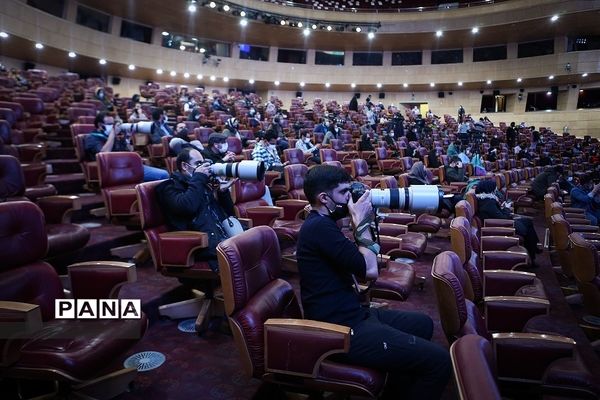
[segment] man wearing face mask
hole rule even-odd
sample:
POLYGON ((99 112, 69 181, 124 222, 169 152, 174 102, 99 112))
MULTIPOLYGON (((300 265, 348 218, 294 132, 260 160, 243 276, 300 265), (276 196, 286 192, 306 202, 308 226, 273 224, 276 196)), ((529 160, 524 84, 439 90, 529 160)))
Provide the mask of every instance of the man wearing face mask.
POLYGON ((580 179, 580 182, 570 191, 571 201, 571 207, 581 208, 585 210, 585 215, 592 225, 600 226, 600 183, 594 185, 591 175, 586 175, 580 179))
POLYGON ((171 128, 167 125, 167 116, 162 108, 155 108, 152 112, 152 117, 153 123, 151 129, 150 139, 152 144, 160 144, 162 136, 173 136, 173 132, 171 128))
POLYGON ((203 158, 210 160, 214 163, 222 163, 233 162, 235 159, 235 154, 228 151, 227 137, 221 133, 214 132, 209 135, 207 148, 202 151, 203 158))
POLYGON ((309 160, 317 164, 321 164, 321 160, 319 156, 319 152, 320 144, 314 145, 311 141, 311 133, 307 130, 301 130, 300 133, 299 138, 296 142, 295 147, 303 152, 305 156, 309 157, 309 160))
MULTIPOLYGON (((86 158, 90 161, 96 161, 96 153, 105 152, 124 152, 133 151, 133 147, 129 142, 129 138, 120 130, 120 123, 115 124, 114 118, 102 112, 96 116, 94 122, 95 130, 86 136, 84 144, 85 146, 86 158)), ((144 175, 144 182, 165 179, 168 177, 167 171, 159 168, 152 167, 147 165, 143 165, 144 175)))
POLYGON ((451 364, 447 350, 431 341, 433 330, 433 321, 426 314, 384 309, 373 309, 362 306, 357 286, 357 279, 375 280, 378 276, 377 257, 380 248, 374 241, 370 230, 373 214, 369 190, 354 204, 350 195, 351 178, 345 169, 332 166, 315 166, 307 172, 304 182, 304 190, 312 209, 301 228, 298 239, 297 252, 302 304, 306 318, 351 327, 350 345, 348 353, 338 355, 341 361, 387 372, 389 375, 382 399, 398 398, 401 393, 405 399, 439 399, 451 374, 451 364), (348 215, 352 221, 355 243, 349 240, 339 228, 336 221, 348 215))
POLYGON ((228 232, 223 228, 223 221, 234 216, 233 204, 228 189, 234 183, 234 179, 216 188, 210 178, 210 163, 205 161, 201 153, 193 148, 185 148, 179 154, 176 161, 177 169, 169 179, 157 186, 156 191, 160 205, 171 229, 179 231, 188 230, 205 232, 208 236, 208 247, 195 252, 196 261, 207 261, 213 270, 218 271, 216 247, 219 243, 234 234, 242 231, 238 229, 228 232))
POLYGON ((169 145, 172 155, 178 155, 182 149, 187 147, 191 147, 199 151, 205 150, 202 144, 199 140, 190 140, 189 136, 189 131, 185 123, 181 122, 176 125, 175 133, 174 137, 170 140, 169 145))
POLYGON ((283 172, 284 166, 288 164, 288 162, 282 163, 278 153, 276 143, 277 139, 277 135, 274 131, 270 130, 266 132, 258 135, 259 140, 257 141, 252 153, 252 159, 258 161, 264 162, 266 170, 283 172))

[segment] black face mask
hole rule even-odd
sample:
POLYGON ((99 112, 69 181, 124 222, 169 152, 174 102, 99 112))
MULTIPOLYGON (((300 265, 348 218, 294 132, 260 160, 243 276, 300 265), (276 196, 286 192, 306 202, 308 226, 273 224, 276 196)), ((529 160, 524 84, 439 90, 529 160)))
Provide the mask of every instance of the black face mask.
POLYGON ((329 216, 335 220, 336 221, 346 217, 349 215, 349 211, 347 203, 340 203, 333 201, 332 197, 328 195, 327 196, 334 202, 335 206, 336 207, 332 210, 327 207, 328 213, 329 211, 329 216))

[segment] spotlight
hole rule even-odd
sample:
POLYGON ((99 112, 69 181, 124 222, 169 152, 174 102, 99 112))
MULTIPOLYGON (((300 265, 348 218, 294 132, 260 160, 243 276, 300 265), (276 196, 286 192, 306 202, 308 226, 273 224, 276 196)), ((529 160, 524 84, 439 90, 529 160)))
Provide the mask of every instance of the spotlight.
POLYGON ((36 49, 40 50, 44 48, 44 45, 40 43, 36 43, 35 46, 36 49))
POLYGON ((546 94, 548 96, 552 95, 552 92, 551 91, 547 91, 546 94))
POLYGON ((210 9, 211 8, 215 8, 216 7, 216 3, 213 1, 212 0, 209 4, 210 9))
POLYGON ((332 28, 329 24, 326 28, 327 31, 331 31, 332 29, 332 28))
POLYGON ((351 88, 355 88, 356 86, 356 84, 355 83, 351 83, 351 88))
POLYGON ((183 45, 180 45, 179 48, 179 49, 183 51, 187 48, 183 45))
POLYGON ((490 84, 491 86, 492 82, 491 80, 487 80, 486 82, 489 86, 490 84))
POLYGON ((303 31, 303 35, 305 36, 309 36, 310 34, 310 30, 309 28, 305 28, 303 31))
POLYGON ((249 79, 248 83, 252 85, 256 82, 255 81, 254 79, 249 79))
POLYGON ((358 34, 359 33, 363 30, 359 27, 356 27, 355 30, 358 34))
POLYGON ((444 34, 443 33, 441 30, 437 30, 439 31, 436 31, 435 35, 437 36, 435 37, 440 37, 444 34))
POLYGON ((171 71, 170 74, 171 77, 175 77, 176 75, 176 71, 171 71))
POLYGON ((433 83, 432 81, 430 84, 430 87, 434 87, 435 85, 434 81, 433 83))
POLYGON ((403 83, 403 87, 406 88, 408 87, 408 83, 403 83))
POLYGON ((68 57, 73 58, 75 58, 77 56, 75 52, 71 51, 68 53, 68 57))
POLYGON ((314 30, 318 29, 317 28, 317 25, 316 24, 312 24, 311 28, 314 30))
POLYGON ((188 11, 192 13, 196 12, 197 8, 195 2, 191 2, 188 6, 188 11))
POLYGON ((297 25, 298 28, 302 28, 303 26, 302 22, 298 22, 297 25))
POLYGON ((206 52, 205 48, 200 48, 199 51, 200 53, 204 54, 206 52))
POLYGON ((377 88, 381 88, 382 86, 382 84, 381 83, 377 83, 376 86, 377 88))
POLYGON ((6 32, 2 31, 0 33, 0 38, 8 38, 9 35, 6 32))
POLYGON ((559 18, 559 16, 558 15, 554 15, 551 17, 551 21, 554 22, 558 20, 559 18))
POLYGON ((196 80, 201 80, 203 79, 203 75, 201 74, 197 74, 196 78, 198 79, 196 80))
POLYGON ((104 59, 100 59, 99 62, 99 64, 104 65, 108 62, 104 59))
POLYGON ((477 27, 473 27, 471 31, 474 35, 475 34, 479 32, 479 28, 477 27))
POLYGON ((367 36, 368 36, 368 39, 373 39, 375 36, 374 32, 369 32, 367 36))
POLYGON ((133 71, 134 69, 135 71, 135 65, 131 64, 128 66, 128 69, 133 71))
POLYGON ((223 77, 223 81, 226 82, 230 81, 229 80, 229 78, 227 77, 223 77))
POLYGON ((240 10, 240 16, 242 17, 246 17, 246 12, 242 10, 241 12, 240 10))
POLYGON ((458 86, 463 86, 463 82, 461 81, 459 81, 458 84, 458 86))
POLYGON ((274 80, 274 85, 277 86, 281 85, 280 84, 280 83, 277 79, 275 82, 274 80))
POLYGON ((186 79, 190 77, 190 74, 187 72, 186 71, 183 75, 185 79, 186 77, 186 79))
POLYGON ((582 77, 587 77, 588 75, 588 73, 584 73, 583 72, 582 77))
POLYGON ((326 82, 325 85, 326 88, 329 88, 330 87, 330 83, 328 82, 326 82))
POLYGON ((305 82, 300 82, 299 86, 300 84, 300 87, 304 87, 305 86, 305 82))
POLYGON ((223 10, 226 12, 229 12, 230 10, 230 6, 226 4, 223 6, 223 10))
POLYGON ((518 83, 522 82, 522 78, 520 76, 518 79, 517 77, 517 82, 520 82, 518 83))
POLYGON ((165 31, 163 31, 162 34, 162 36, 169 36, 169 32, 165 31))
POLYGON ((554 75, 551 75, 547 78, 550 80, 554 79, 554 75))
POLYGON ((280 23, 280 25, 283 25, 281 26, 286 25, 286 21, 285 20, 281 20, 280 23))
POLYGON ((211 75, 209 79, 211 80, 209 81, 215 81, 216 79, 217 78, 213 75, 211 75))
POLYGON ((247 26, 248 22, 247 19, 244 18, 240 20, 240 25, 244 27, 247 26))
POLYGON ((158 69, 157 68, 156 73, 160 75, 163 74, 163 70, 162 69, 158 69))

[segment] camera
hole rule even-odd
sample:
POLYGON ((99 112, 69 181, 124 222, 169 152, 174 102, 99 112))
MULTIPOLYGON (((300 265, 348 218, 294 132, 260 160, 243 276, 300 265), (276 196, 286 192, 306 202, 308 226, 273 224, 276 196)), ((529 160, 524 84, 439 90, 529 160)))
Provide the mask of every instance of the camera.
POLYGON ((153 122, 147 121, 143 122, 131 123, 124 123, 120 125, 120 130, 128 135, 137 133, 141 133, 150 134, 151 132, 153 122))
MULTIPOLYGON (((436 185, 418 185, 404 188, 382 189, 370 189, 372 206, 376 208, 380 207, 392 209, 398 209, 405 212, 424 213, 422 212, 436 213, 441 210, 443 194, 436 185)), ((363 194, 368 188, 360 182, 353 182, 350 187, 352 198, 355 203, 363 194)))
POLYGON ((211 165, 210 168, 212 174, 217 176, 238 178, 242 180, 247 180, 251 181, 256 180, 262 180, 266 170, 263 161, 243 160, 243 161, 232 163, 216 163, 211 165))

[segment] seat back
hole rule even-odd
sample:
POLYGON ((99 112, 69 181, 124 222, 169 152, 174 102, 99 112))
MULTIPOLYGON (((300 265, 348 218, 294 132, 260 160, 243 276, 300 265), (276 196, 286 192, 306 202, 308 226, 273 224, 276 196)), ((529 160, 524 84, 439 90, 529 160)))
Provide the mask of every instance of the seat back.
POLYGON ((362 159, 352 159, 351 162, 351 176, 356 179, 356 178, 364 176, 367 176, 369 173, 368 165, 366 160, 362 159))
POLYGON ((7 198, 24 196, 25 191, 25 180, 22 168, 18 159, 9 155, 0 155, 0 202, 7 198))
POLYGON ((67 114, 69 121, 73 122, 78 121, 79 116, 91 116, 95 117, 96 113, 96 110, 91 108, 77 107, 69 107, 67 110, 67 114))
POLYGON ((386 176, 380 179, 380 185, 382 189, 393 189, 398 188, 398 183, 395 177, 393 176, 386 176))
POLYGON ((236 155, 240 155, 242 152, 243 147, 240 139, 234 136, 228 136, 226 140, 228 144, 228 151, 230 151, 236 154, 236 155))
POLYGON ((466 298, 464 288, 470 289, 470 282, 457 255, 453 252, 449 251, 445 251, 436 256, 432 265, 432 275, 434 282, 434 287, 441 321, 443 329, 449 342, 452 342, 458 338, 468 334, 477 334, 486 338, 490 337, 483 320, 476 306, 466 298))
POLYGON ((133 187, 137 184, 142 182, 144 173, 142 160, 140 155, 134 152, 101 152, 96 155, 96 159, 98 163, 100 186, 103 189, 127 185, 133 187))
POLYGON ((291 198, 296 199, 302 200, 306 200, 303 187, 304 183, 304 177, 308 171, 308 167, 303 164, 295 164, 293 165, 288 165, 284 167, 284 175, 286 190, 291 198))
POLYGON ((337 153, 335 150, 326 148, 321 148, 320 151, 321 162, 330 161, 338 161, 337 157, 337 153))
POLYGON ((289 162, 291 164, 303 164, 304 162, 304 155, 302 151, 302 150, 294 148, 288 148, 283 151, 284 156, 284 160, 289 162))
POLYGON ((264 322, 270 318, 302 318, 302 312, 292 286, 286 281, 279 278, 281 257, 280 249, 276 234, 269 226, 258 226, 226 240, 220 243, 217 247, 220 274, 225 306, 225 310, 234 339, 242 357, 244 367, 248 375, 261 379, 265 371, 264 348, 264 322))
POLYGON ((480 268, 478 257, 472 245, 473 241, 477 241, 477 237, 473 237, 473 234, 471 226, 465 217, 455 217, 451 222, 450 227, 450 231, 452 250, 459 258, 468 276, 471 283, 472 293, 467 289, 464 290, 466 298, 472 301, 477 302, 483 298, 483 282, 482 280, 483 272, 480 268))
POLYGON ((17 97, 12 100, 22 105, 24 111, 29 113, 33 115, 38 114, 43 114, 44 110, 44 102, 38 97, 17 97))
POLYGON ((75 140, 76 136, 80 134, 87 134, 93 131, 94 131, 95 128, 93 124, 85 124, 75 123, 70 125, 70 128, 71 134, 74 140, 75 140))
POLYGON ((570 224, 562 215, 557 214, 550 217, 550 229, 554 245, 558 255, 562 271, 569 277, 573 277, 573 269, 572 265, 575 263, 574 254, 571 250, 571 246, 569 236, 572 232, 570 224))
POLYGON ((235 210, 237 217, 244 218, 248 216, 247 212, 248 208, 263 206, 267 206, 269 204, 262 197, 265 193, 265 182, 264 179, 260 181, 253 181, 237 180, 232 187, 232 192, 231 192, 235 210))
POLYGON ((569 236, 573 249, 573 256, 576 261, 572 265, 572 270, 583 297, 584 304, 588 312, 595 316, 600 316, 600 257, 598 253, 598 249, 591 243, 583 238, 580 233, 573 233, 569 236))
POLYGON ((156 194, 156 187, 164 181, 153 181, 139 184, 135 186, 140 215, 141 227, 144 232, 155 267, 159 270, 161 269, 160 260, 161 260, 160 253, 159 236, 161 233, 169 231, 166 218, 165 218, 156 194))
POLYGON ((477 335, 466 335, 454 342, 450 349, 450 354, 455 372, 454 374, 457 389, 460 400, 502 400, 496 381, 496 368, 493 349, 489 341, 484 338, 477 335))

